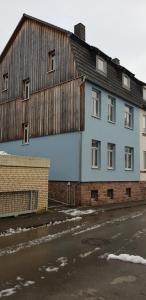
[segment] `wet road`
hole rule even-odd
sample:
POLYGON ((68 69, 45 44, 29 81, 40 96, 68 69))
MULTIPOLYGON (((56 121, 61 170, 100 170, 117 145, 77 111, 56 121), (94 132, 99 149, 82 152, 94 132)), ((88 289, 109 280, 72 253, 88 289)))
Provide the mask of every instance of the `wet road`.
POLYGON ((32 299, 51 300, 114 300, 125 299, 142 300, 146 300, 146 266, 114 260, 107 260, 107 254, 117 254, 126 253, 132 255, 139 255, 146 259, 146 206, 142 207, 108 212, 95 213, 89 216, 76 217, 71 220, 56 224, 44 226, 24 232, 14 233, 7 236, 0 236, 0 299, 5 299, 34 300, 32 299))

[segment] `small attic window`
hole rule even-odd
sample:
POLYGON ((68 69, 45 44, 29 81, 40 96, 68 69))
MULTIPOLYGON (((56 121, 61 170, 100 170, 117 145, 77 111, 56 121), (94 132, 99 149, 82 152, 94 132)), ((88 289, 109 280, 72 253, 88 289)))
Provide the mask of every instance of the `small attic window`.
POLYGON ((101 73, 101 74, 106 76, 107 74, 107 62, 102 58, 98 56, 96 56, 96 68, 97 72, 101 73))
POLYGON ((122 76, 122 84, 123 88, 130 90, 130 79, 128 75, 123 73, 122 76))
POLYGON ((143 86, 143 100, 145 100, 146 102, 146 86, 143 86))

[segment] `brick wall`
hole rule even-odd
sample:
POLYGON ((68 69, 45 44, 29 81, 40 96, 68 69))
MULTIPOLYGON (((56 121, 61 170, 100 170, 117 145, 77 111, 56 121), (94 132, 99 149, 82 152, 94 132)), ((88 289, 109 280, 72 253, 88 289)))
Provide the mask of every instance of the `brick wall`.
POLYGON ((6 156, 0 156, 0 196, 1 194, 0 201, 1 201, 0 206, 0 214, 2 214, 2 210, 6 209, 6 213, 11 214, 14 210, 14 206, 17 201, 20 210, 25 210, 26 204, 24 199, 27 195, 28 199, 29 197, 28 191, 34 197, 35 195, 34 190, 38 196, 38 202, 37 211, 45 210, 48 206, 48 175, 49 161, 46 159, 30 157, 23 157, 11 156, 4 155, 6 156), (7 204, 3 197, 7 198, 7 204), (15 193, 13 192, 24 192, 22 193, 15 193), (12 202, 12 197, 13 199, 13 205, 12 202))
POLYGON ((70 191, 68 185, 67 187, 67 182, 55 182, 49 181, 49 198, 53 198, 59 201, 72 204, 81 205, 98 205, 110 203, 117 203, 131 201, 137 201, 146 200, 146 182, 97 182, 81 183, 71 182, 70 191), (109 198, 106 191, 109 190, 113 190, 113 199, 109 198), (96 198, 91 198, 91 191, 96 191, 96 198))

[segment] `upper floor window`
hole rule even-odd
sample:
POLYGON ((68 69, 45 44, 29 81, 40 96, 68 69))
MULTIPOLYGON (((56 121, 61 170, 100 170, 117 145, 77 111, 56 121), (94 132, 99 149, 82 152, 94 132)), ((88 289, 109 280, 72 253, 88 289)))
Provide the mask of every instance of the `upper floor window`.
POLYGON ((92 168, 99 168, 100 166, 100 141, 94 140, 92 140, 92 168))
POLYGON ((48 71, 50 72, 55 70, 55 50, 53 50, 49 52, 48 55, 48 71))
POLYGON ((127 74, 123 74, 122 77, 122 86, 127 89, 130 90, 130 79, 128 75, 127 74))
POLYGON ((143 151, 143 167, 146 171, 146 151, 143 151))
POLYGON ((146 102, 146 86, 143 86, 143 98, 146 102))
POLYGON ((100 73, 104 75, 107 75, 107 62, 102 58, 98 56, 96 56, 96 70, 100 73))
POLYGON ((113 122, 113 124, 116 120, 116 101, 114 97, 108 96, 108 120, 109 122, 113 122))
POLYGON ((23 96, 24 100, 28 100, 30 97, 30 81, 31 80, 27 79, 23 81, 24 86, 23 89, 23 96))
POLYGON ((125 169, 128 170, 132 170, 133 168, 133 164, 134 158, 133 160, 134 152, 132 147, 127 147, 126 145, 125 150, 125 169))
POLYGON ((24 123, 22 127, 23 127, 23 144, 28 144, 29 142, 29 124, 28 123, 24 123))
POLYGON ((127 128, 132 129, 133 127, 133 107, 129 106, 130 105, 125 105, 124 116, 124 126, 127 128))
POLYGON ((94 117, 98 117, 98 119, 101 115, 101 92, 96 90, 92 90, 92 114, 94 117))
POLYGON ((8 89, 8 73, 7 73, 3 75, 3 91, 9 90, 8 89))
POLYGON ((108 169, 114 169, 115 167, 115 144, 108 143, 107 146, 107 156, 108 162, 107 166, 108 164, 108 169))
POLYGON ((143 115, 143 133, 146 133, 146 115, 143 115))

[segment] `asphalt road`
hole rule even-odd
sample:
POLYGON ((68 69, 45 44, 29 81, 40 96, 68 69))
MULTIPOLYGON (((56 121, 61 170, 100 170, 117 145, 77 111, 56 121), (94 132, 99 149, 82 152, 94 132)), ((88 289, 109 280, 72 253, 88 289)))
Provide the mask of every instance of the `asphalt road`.
POLYGON ((96 213, 93 215, 75 219, 75 220, 49 226, 43 226, 39 228, 28 231, 0 237, 0 299, 39 300, 106 300, 146 300, 146 265, 136 264, 114 260, 107 260, 107 255, 113 253, 117 255, 124 253, 131 255, 139 255, 146 259, 146 206, 142 207, 129 209, 123 209, 107 212, 96 213))

